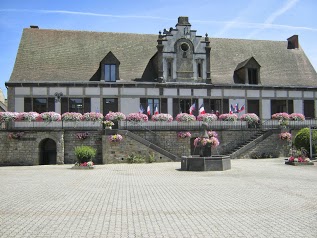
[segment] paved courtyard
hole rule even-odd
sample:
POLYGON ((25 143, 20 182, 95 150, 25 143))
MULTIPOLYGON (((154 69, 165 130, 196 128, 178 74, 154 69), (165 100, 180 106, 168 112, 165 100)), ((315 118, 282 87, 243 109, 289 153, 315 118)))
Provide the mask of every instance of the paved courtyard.
POLYGON ((280 237, 317 237, 317 165, 297 167, 284 165, 283 159, 266 159, 264 160, 232 160, 232 170, 221 172, 191 172, 179 171, 180 163, 133 164, 99 165, 93 170, 72 170, 70 165, 63 165, 20 167, 0 167, 0 237, 280 237))

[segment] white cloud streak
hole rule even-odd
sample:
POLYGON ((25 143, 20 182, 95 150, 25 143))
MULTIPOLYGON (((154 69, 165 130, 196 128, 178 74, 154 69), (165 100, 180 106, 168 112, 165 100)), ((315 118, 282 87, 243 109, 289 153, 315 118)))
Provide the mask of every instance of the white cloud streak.
MULTIPOLYGON (((204 20, 195 20, 193 19, 189 21, 193 23, 204 24, 208 24, 206 25, 213 24, 224 25, 228 27, 235 28, 246 28, 255 29, 257 30, 251 33, 253 35, 266 28, 275 29, 303 30, 306 31, 317 31, 317 28, 314 28, 302 26, 294 26, 288 25, 272 24, 275 19, 279 16, 283 14, 288 10, 295 5, 298 0, 293 0, 287 4, 267 18, 267 20, 263 23, 241 22, 235 20, 231 21, 226 21, 204 20)), ((86 12, 69 11, 61 10, 43 10, 21 9, 0 9, 0 12, 24 12, 42 14, 52 14, 75 15, 83 16, 100 17, 114 18, 137 19, 161 20, 172 21, 174 24, 175 18, 168 18, 152 16, 140 15, 121 15, 105 14, 86 12)))
POLYGON ((254 36, 266 28, 271 28, 270 26, 274 25, 272 24, 278 17, 282 15, 289 10, 294 7, 299 0, 290 0, 279 9, 269 16, 265 21, 263 25, 263 26, 252 32, 246 37, 249 38, 250 38, 254 36))

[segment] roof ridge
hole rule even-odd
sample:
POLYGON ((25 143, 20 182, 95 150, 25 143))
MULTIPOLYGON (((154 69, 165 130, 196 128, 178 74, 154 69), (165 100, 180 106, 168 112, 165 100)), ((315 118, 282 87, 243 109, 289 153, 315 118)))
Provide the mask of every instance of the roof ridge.
POLYGON ((82 30, 78 30, 60 29, 52 29, 40 28, 36 29, 32 28, 25 28, 22 30, 39 31, 51 31, 68 32, 80 32, 89 33, 106 34, 124 34, 141 35, 146 35, 157 36, 157 34, 138 33, 126 32, 119 32, 101 31, 94 31, 82 30))

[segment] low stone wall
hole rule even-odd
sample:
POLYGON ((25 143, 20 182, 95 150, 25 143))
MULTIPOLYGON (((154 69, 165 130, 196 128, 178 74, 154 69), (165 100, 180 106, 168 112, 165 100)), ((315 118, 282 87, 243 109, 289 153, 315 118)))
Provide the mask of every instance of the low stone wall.
POLYGON ((18 139, 10 139, 9 136, 10 133, 17 133, 17 131, 0 131, 0 152, 1 150, 0 159, 0 165, 35 165, 39 164, 40 152, 40 148, 39 146, 41 141, 48 138, 53 140, 56 142, 57 152, 57 156, 56 160, 57 164, 64 164, 64 133, 60 131, 41 132, 35 131, 23 131, 23 135, 18 139))
POLYGON ((102 144, 103 164, 120 163, 127 163, 127 157, 133 155, 137 155, 145 158, 145 160, 150 158, 150 156, 154 156, 155 162, 168 162, 172 160, 160 154, 146 146, 126 136, 121 142, 111 142, 108 140, 108 136, 105 135, 101 137, 103 142, 102 144))
POLYGON ((264 140, 257 144, 254 148, 243 154, 238 157, 238 158, 243 159, 247 159, 251 158, 253 159, 268 158, 285 157, 289 156, 289 150, 290 148, 287 141, 283 141, 279 139, 278 134, 281 132, 275 131, 274 133, 264 140))
MULTIPOLYGON (((12 132, 16 133, 18 131, 0 131, 0 165, 38 165, 40 157, 40 145, 42 141, 48 138, 56 141, 57 153, 56 164, 71 164, 75 163, 76 159, 74 152, 75 146, 86 145, 91 146, 97 149, 97 155, 93 162, 98 164, 105 163, 119 163, 126 162, 127 157, 133 153, 147 158, 153 155, 156 161, 171 161, 166 157, 145 146, 125 135, 122 142, 118 144, 110 143, 105 135, 103 131, 88 131, 88 137, 83 140, 77 138, 75 134, 85 132, 78 130, 31 131, 23 131, 23 136, 19 139, 9 139, 8 135, 12 132)), ((191 155, 191 142, 190 138, 182 139, 177 138, 177 131, 155 131, 157 139, 153 133, 141 131, 132 131, 136 134, 150 141, 155 144, 164 145, 166 150, 180 157, 191 155)), ((254 155, 260 155, 264 154, 271 155, 287 156, 286 142, 279 141, 278 134, 273 134, 251 150, 239 157, 248 159, 254 155)), ((241 131, 235 130, 222 130, 216 131, 221 145, 216 149, 212 149, 212 154, 224 154, 231 149, 235 142, 251 136, 251 132, 246 130, 241 131)), ((201 135, 201 131, 191 131, 192 139, 201 135)))
POLYGON ((145 139, 146 139, 162 148, 167 150, 171 153, 176 155, 180 157, 182 156, 186 156, 190 155, 190 139, 188 138, 181 139, 177 137, 177 135, 178 131, 155 131, 155 134, 151 133, 152 132, 137 131, 133 131, 133 133, 134 133, 145 139))
POLYGON ((87 130, 88 135, 86 139, 78 139, 76 135, 78 133, 83 133, 87 131, 85 131, 75 130, 77 131, 65 131, 64 134, 65 147, 64 162, 66 164, 74 164, 77 160, 75 155, 74 150, 76 146, 82 146, 80 145, 90 146, 96 149, 97 149, 97 153, 95 159, 92 161, 97 164, 102 164, 102 131, 88 131, 87 130))

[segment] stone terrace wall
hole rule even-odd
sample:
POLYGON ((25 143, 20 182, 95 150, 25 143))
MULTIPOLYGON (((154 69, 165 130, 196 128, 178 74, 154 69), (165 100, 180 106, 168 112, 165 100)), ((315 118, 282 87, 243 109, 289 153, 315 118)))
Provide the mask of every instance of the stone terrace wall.
POLYGON ((167 162, 171 161, 170 159, 160 154, 146 146, 126 136, 124 136, 122 141, 119 143, 115 143, 111 142, 108 140, 108 136, 104 135, 102 137, 103 144, 102 142, 103 147, 102 149, 103 159, 103 163, 106 164, 111 163, 109 164, 116 163, 127 163, 127 158, 134 153, 135 154, 143 156, 143 157, 148 158, 150 155, 154 155, 155 161, 156 162, 167 162))
MULTIPOLYGON (((57 163, 61 164, 65 163, 70 164, 75 163, 76 159, 74 152, 74 147, 82 145, 88 145, 97 149, 97 155, 93 162, 98 163, 119 163, 126 162, 126 158, 133 153, 148 157, 154 153, 155 161, 169 161, 171 160, 161 155, 149 148, 133 140, 125 135, 122 142, 118 144, 111 143, 107 140, 107 136, 103 135, 101 131, 89 131, 89 137, 83 140, 76 139, 76 133, 83 132, 78 130, 68 131, 58 130, 60 131, 24 131, 24 135, 19 139, 8 139, 8 134, 11 131, 0 131, 0 165, 38 165, 40 156, 40 142, 48 137, 56 142, 57 150, 57 163)), ((160 143, 165 143, 167 150, 172 153, 180 157, 184 155, 187 156, 191 154, 191 143, 190 139, 177 139, 177 131, 156 131, 160 143)), ((285 142, 280 141, 277 133, 273 135, 261 142, 254 148, 240 157, 249 159, 252 154, 277 154, 281 156, 287 156, 285 149, 285 142)), ((250 131, 227 131, 223 130, 217 131, 220 145, 217 149, 212 149, 212 154, 224 154, 231 149, 234 142, 251 137, 250 131)), ((153 133, 141 131, 132 131, 145 139, 150 139, 155 140, 153 133)), ((192 140, 200 135, 201 131, 191 131, 192 135, 192 140)))
MULTIPOLYGON (((280 140, 278 136, 279 132, 274 132, 273 134, 264 140, 257 144, 257 146, 245 153, 239 156, 239 158, 243 158, 245 159, 259 157, 259 158, 264 157, 268 158, 272 156, 273 158, 278 157, 285 157, 289 156, 289 149, 288 142, 280 140)), ((294 133, 293 136, 295 135, 294 133)))
POLYGON ((83 133, 86 131, 65 131, 64 134, 65 148, 64 159, 64 163, 67 164, 74 164, 77 160, 75 155, 74 150, 76 146, 82 146, 80 145, 90 146, 96 149, 97 149, 97 153, 95 158, 94 158, 93 162, 97 164, 101 164, 102 162, 102 136, 101 131, 87 131, 89 136, 85 139, 81 140, 76 137, 77 132, 78 133, 83 133))
POLYGON ((57 152, 57 164, 64 164, 64 136, 63 132, 59 131, 49 131, 43 132, 27 131, 23 131, 23 136, 19 139, 9 139, 8 135, 12 131, 1 131, 0 134, 0 165, 35 165, 39 164, 40 152, 39 144, 43 139, 50 138, 56 142, 57 152))
POLYGON ((133 131, 133 132, 141 137, 150 141, 163 148, 167 148, 167 150, 171 153, 176 155, 180 157, 183 155, 187 155, 186 156, 190 155, 190 139, 188 138, 181 139, 177 137, 177 135, 178 131, 155 131, 155 134, 149 132, 139 131, 133 131))

